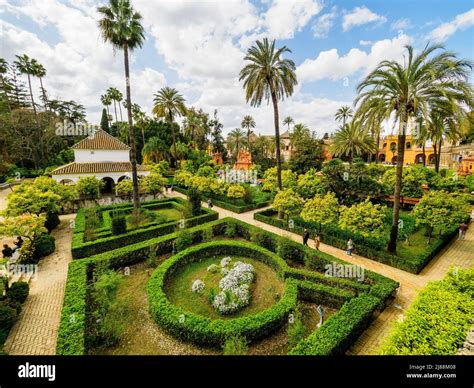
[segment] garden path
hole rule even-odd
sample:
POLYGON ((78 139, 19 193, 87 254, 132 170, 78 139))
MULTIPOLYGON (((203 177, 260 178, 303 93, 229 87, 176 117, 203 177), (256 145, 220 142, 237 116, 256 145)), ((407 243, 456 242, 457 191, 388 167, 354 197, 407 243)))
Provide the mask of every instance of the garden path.
MULTIPOLYGON (((377 262, 355 254, 349 256, 343 250, 321 243, 320 250, 333 256, 390 278, 399 282, 400 286, 394 301, 375 319, 369 327, 349 350, 348 354, 359 354, 363 355, 375 354, 388 335, 394 322, 402 317, 404 312, 416 298, 421 289, 430 281, 442 279, 452 266, 467 268, 474 263, 474 224, 467 231, 465 240, 461 241, 455 239, 446 247, 417 275, 377 262)), ((213 210, 217 211, 220 218, 233 217, 266 230, 292 239, 298 242, 303 241, 301 236, 253 219, 255 213, 264 209, 259 209, 239 214, 214 206, 213 210)), ((169 196, 185 197, 182 193, 172 192, 169 196)), ((310 246, 314 248, 314 241, 309 241, 310 246)))

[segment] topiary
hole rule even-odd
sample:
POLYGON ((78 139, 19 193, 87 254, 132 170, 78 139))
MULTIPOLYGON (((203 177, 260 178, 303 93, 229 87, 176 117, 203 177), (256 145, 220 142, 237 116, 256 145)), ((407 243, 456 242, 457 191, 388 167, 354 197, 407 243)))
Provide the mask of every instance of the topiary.
POLYGON ((17 303, 22 304, 25 302, 27 297, 29 293, 29 286, 27 282, 19 281, 14 283, 13 283, 9 289, 8 290, 6 295, 8 300, 8 302, 12 307, 12 303, 17 303))
POLYGON ((193 216, 197 216, 201 214, 201 203, 202 199, 201 194, 198 190, 194 188, 190 188, 187 193, 188 199, 191 204, 192 210, 192 214, 193 216))
POLYGON ((112 218, 112 220, 111 231, 113 235, 118 235, 123 234, 127 232, 127 228, 126 219, 124 215, 116 215, 116 216, 112 218))
POLYGON ((55 238, 51 235, 45 233, 38 237, 36 241, 34 246, 33 259, 36 263, 43 257, 49 255, 55 251, 55 238))
POLYGON ((3 343, 6 339, 11 328, 14 324, 16 320, 17 314, 16 310, 9 306, 0 303, 0 343, 3 343))
POLYGON ((185 230, 181 230, 178 234, 178 235, 175 241, 175 246, 177 251, 179 252, 183 250, 192 244, 192 235, 189 231, 185 230))
POLYGON ((60 220, 58 214, 56 213, 49 213, 49 211, 46 215, 46 218, 45 225, 44 225, 48 231, 49 232, 50 232, 54 229, 60 224, 60 220))

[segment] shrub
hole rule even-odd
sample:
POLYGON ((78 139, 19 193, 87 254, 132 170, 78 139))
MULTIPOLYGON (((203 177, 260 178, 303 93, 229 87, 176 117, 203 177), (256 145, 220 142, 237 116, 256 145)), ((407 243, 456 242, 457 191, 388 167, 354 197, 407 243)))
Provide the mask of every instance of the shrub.
POLYGON ((14 283, 13 283, 9 289, 8 288, 7 295, 8 303, 12 306, 17 303, 22 304, 25 302, 27 297, 29 293, 29 286, 27 282, 19 281, 14 283))
POLYGON ((14 324, 16 320, 17 314, 16 310, 9 306, 0 303, 0 344, 2 344, 6 339, 11 328, 14 324))
POLYGON ((152 245, 149 249, 149 255, 147 259, 147 263, 149 267, 154 268, 157 266, 157 247, 156 245, 152 245))
POLYGON ((191 188, 188 191, 188 200, 191 204, 192 214, 193 216, 197 216, 201 214, 201 203, 202 199, 201 194, 197 189, 191 188))
POLYGON ((50 232, 54 229, 60 224, 60 220, 58 215, 59 214, 55 213, 48 212, 46 215, 46 219, 45 226, 48 231, 49 232, 50 232))
POLYGON ((190 232, 186 230, 182 230, 178 232, 178 235, 175 241, 175 247, 177 251, 178 252, 182 251, 186 248, 191 245, 193 240, 190 232))
POLYGON ((223 350, 224 355, 246 355, 248 351, 247 340, 243 337, 239 335, 236 335, 230 338, 224 343, 223 350))
POLYGON ((279 238, 277 245, 277 254, 282 258, 287 261, 288 260, 304 264, 304 253, 301 249, 301 245, 286 238, 279 238))
POLYGON ((123 234, 127 232, 127 228, 126 219, 124 215, 117 215, 112 218, 112 226, 111 231, 113 235, 119 235, 123 234))
POLYGON ((229 223, 231 224, 227 224, 225 230, 225 236, 231 238, 235 237, 237 233, 237 230, 235 224, 229 223))
POLYGON ((208 242, 212 240, 214 236, 212 229, 213 228, 207 228, 202 231, 202 242, 208 242))
POLYGON ((36 241, 35 242, 35 247, 34 251, 33 256, 36 262, 41 258, 49 255, 55 251, 55 238, 51 235, 45 233, 38 237, 36 241))
POLYGON ((294 348, 305 336, 306 332, 306 328, 302 321, 302 316, 300 308, 296 308, 294 312, 290 315, 290 319, 289 319, 287 332, 288 336, 288 349, 294 348))

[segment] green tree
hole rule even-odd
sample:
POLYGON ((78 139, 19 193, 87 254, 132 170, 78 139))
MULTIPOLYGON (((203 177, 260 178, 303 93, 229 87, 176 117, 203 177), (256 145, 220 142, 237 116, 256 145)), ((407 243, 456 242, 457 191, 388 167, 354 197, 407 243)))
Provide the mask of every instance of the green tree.
POLYGON ((342 127, 343 129, 346 125, 347 119, 351 118, 353 115, 353 111, 349 106, 345 105, 342 105, 337 111, 335 115, 335 119, 339 122, 343 121, 342 122, 342 127))
POLYGON ((126 84, 126 94, 130 149, 130 159, 132 166, 133 198, 133 202, 134 212, 138 212, 139 206, 139 192, 137 170, 137 165, 135 135, 133 128, 130 73, 129 66, 129 51, 142 47, 145 38, 143 26, 141 24, 142 16, 137 12, 133 8, 128 0, 109 0, 109 6, 103 6, 98 8, 98 12, 103 17, 99 21, 99 27, 104 40, 111 43, 114 49, 123 50, 124 56, 124 64, 126 84))
POLYGON ((274 40, 270 43, 266 37, 263 41, 257 40, 256 44, 247 50, 247 54, 243 59, 250 62, 241 70, 239 80, 244 82, 243 86, 246 92, 246 101, 251 103, 252 106, 260 106, 264 98, 268 103, 271 98, 273 104, 274 116, 275 138, 278 190, 282 190, 280 139, 279 122, 278 101, 293 94, 294 87, 297 83, 294 61, 282 57, 282 53, 291 52, 286 46, 276 49, 274 40))
POLYGON ((403 64, 396 61, 382 61, 365 79, 357 88, 359 94, 355 102, 360 105, 359 109, 364 113, 374 109, 378 111, 381 116, 387 119, 393 115, 399 127, 397 146, 397 165, 394 195, 393 218, 388 249, 391 253, 396 250, 402 181, 404 156, 407 124, 413 119, 421 117, 427 118, 431 109, 442 102, 458 106, 465 104, 472 107, 472 89, 468 82, 471 67, 471 62, 457 58, 452 52, 444 51, 442 46, 432 45, 424 48, 419 54, 415 54, 413 47, 407 46, 408 55, 403 64), (382 103, 373 105, 373 99, 377 99, 382 103))
POLYGON ((313 137, 308 127, 302 124, 296 124, 290 137, 291 145, 292 143, 293 152, 289 164, 291 170, 299 174, 303 174, 311 168, 318 170, 320 169, 323 161, 322 149, 320 141, 313 137))
POLYGON ((349 207, 343 206, 341 208, 341 213, 339 219, 339 226, 342 228, 369 238, 381 238, 385 233, 384 222, 386 211, 386 207, 382 206, 379 204, 372 204, 368 198, 366 201, 349 207))
POLYGON ((228 188, 227 193, 227 197, 232 199, 234 200, 244 198, 246 192, 245 188, 241 185, 237 184, 230 184, 228 188))
POLYGON ((376 147, 372 138, 361 125, 359 121, 354 120, 343 127, 336 132, 332 143, 330 147, 330 152, 337 157, 342 156, 347 156, 350 164, 352 163, 354 156, 359 156, 366 152, 374 152, 376 147))
MULTIPOLYGON (((278 191, 278 186, 277 169, 278 168, 274 167, 267 170, 264 175, 264 182, 262 188, 263 191, 269 191, 274 193, 278 191)), ((297 183, 297 174, 289 170, 283 170, 281 173, 281 177, 282 185, 283 189, 291 188, 296 189, 297 183)))
POLYGON ((118 183, 115 187, 115 190, 118 196, 124 196, 125 198, 130 200, 133 194, 133 185, 130 179, 124 179, 118 183))
POLYGON ((94 176, 89 177, 79 177, 76 187, 78 193, 88 199, 95 199, 100 198, 101 194, 101 190, 104 185, 104 182, 94 176))
POLYGON ((321 232, 322 225, 324 225, 336 223, 339 217, 339 203, 334 193, 329 192, 323 196, 319 194, 315 195, 314 198, 308 200, 305 204, 301 213, 301 216, 305 221, 318 223, 319 227, 319 232, 321 232))
POLYGON ((286 125, 287 125, 288 129, 288 133, 290 130, 290 125, 293 124, 294 124, 294 119, 292 117, 288 116, 283 120, 283 124, 286 125))
POLYGON ((249 150, 250 152, 251 150, 251 146, 250 137, 252 130, 252 129, 256 127, 256 125, 255 121, 251 115, 246 115, 243 119, 241 123, 241 128, 246 129, 247 135, 247 146, 249 150))
POLYGON ((232 157, 233 161, 236 161, 242 146, 244 146, 244 147, 248 145, 247 140, 245 137, 245 133, 241 128, 236 128, 230 132, 227 138, 227 145, 231 153, 232 153, 232 157))
MULTIPOLYGON (((409 168, 404 168, 402 178, 402 187, 400 195, 404 197, 418 198, 422 197, 424 192, 422 188, 422 185, 427 183, 427 176, 425 170, 414 166, 407 167, 409 168)), ((393 168, 388 168, 383 175, 381 179, 381 183, 384 190, 387 195, 391 194, 393 192, 393 188, 396 182, 396 170, 393 168)))
POLYGON ((0 221, 0 236, 11 237, 21 236, 30 241, 31 245, 29 245, 34 247, 37 240, 41 235, 47 232, 46 228, 44 226, 46 219, 45 215, 23 214, 13 217, 6 217, 4 220, 0 221))
POLYGON ((320 194, 325 191, 321 184, 321 179, 316 173, 315 169, 311 168, 304 174, 298 175, 297 188, 297 192, 304 198, 308 199, 313 198, 316 194, 320 194))
POLYGON ((273 208, 277 209, 279 214, 287 215, 287 219, 293 215, 297 215, 301 210, 303 203, 302 199, 297 192, 296 192, 291 188, 282 191, 278 191, 273 201, 273 208))
POLYGON ((106 132, 109 133, 110 130, 109 127, 108 115, 105 108, 103 108, 102 113, 100 125, 101 129, 106 132))
POLYGON ((176 89, 168 87, 164 87, 155 94, 153 112, 158 117, 162 117, 171 125, 173 141, 173 155, 176 161, 178 160, 177 154, 176 143, 177 142, 175 130, 173 124, 176 117, 185 115, 187 111, 184 98, 176 89))
POLYGON ((416 204, 413 210, 413 214, 416 218, 417 225, 424 225, 428 227, 429 235, 428 243, 430 242, 432 233, 435 228, 438 228, 440 234, 450 229, 455 225, 457 225, 466 219, 470 212, 470 206, 467 198, 465 195, 454 193, 449 193, 445 191, 430 191, 416 204))

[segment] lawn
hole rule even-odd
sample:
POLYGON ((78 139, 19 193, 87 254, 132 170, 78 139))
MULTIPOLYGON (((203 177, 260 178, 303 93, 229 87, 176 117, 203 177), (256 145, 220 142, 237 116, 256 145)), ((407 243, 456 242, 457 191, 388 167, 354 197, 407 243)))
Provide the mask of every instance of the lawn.
POLYGON ((219 292, 219 281, 223 276, 220 272, 213 274, 207 271, 207 267, 213 264, 219 265, 220 261, 223 257, 209 257, 197 262, 191 263, 173 273, 173 276, 167 285, 166 291, 169 299, 172 303, 191 312, 208 317, 212 319, 227 319, 240 317, 254 314, 267 308, 274 304, 282 294, 284 289, 284 281, 280 279, 273 269, 259 261, 253 259, 241 257, 232 257, 232 263, 239 261, 253 265, 255 269, 256 276, 254 281, 251 286, 251 301, 249 305, 236 313, 229 315, 222 315, 217 312, 211 304, 209 300, 209 295, 212 289, 217 293, 219 292), (197 279, 202 280, 206 285, 203 293, 193 293, 191 289, 192 282, 197 279))

